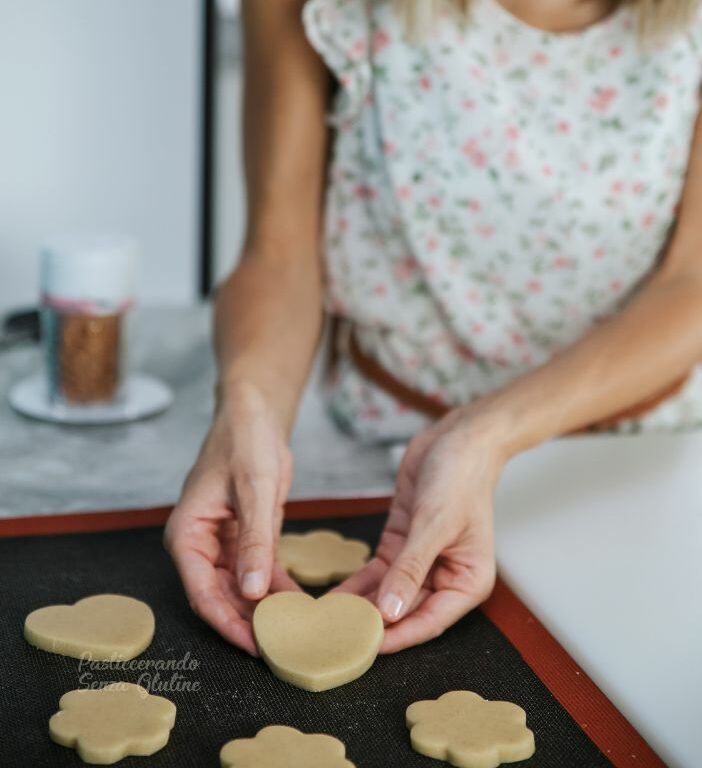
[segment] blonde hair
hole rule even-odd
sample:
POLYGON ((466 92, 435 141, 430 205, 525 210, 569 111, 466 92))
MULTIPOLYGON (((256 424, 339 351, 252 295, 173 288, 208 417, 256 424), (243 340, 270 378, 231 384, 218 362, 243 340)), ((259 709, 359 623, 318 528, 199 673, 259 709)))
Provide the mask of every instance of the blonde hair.
MULTIPOLYGON (((638 9, 638 24, 640 37, 645 40, 656 38, 682 28, 690 22, 700 0, 620 0, 614 5, 629 5, 638 9)), ((402 18, 409 35, 413 37, 421 36, 422 32, 430 27, 445 2, 455 7, 458 11, 467 16, 470 9, 471 0, 393 0, 396 9, 402 18)))

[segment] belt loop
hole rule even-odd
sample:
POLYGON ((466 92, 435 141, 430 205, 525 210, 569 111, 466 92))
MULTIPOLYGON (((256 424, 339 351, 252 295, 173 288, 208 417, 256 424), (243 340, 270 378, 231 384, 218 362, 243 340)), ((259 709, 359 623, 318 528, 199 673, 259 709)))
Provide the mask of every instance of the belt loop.
POLYGON ((350 355, 351 345, 351 339, 353 332, 353 323, 349 320, 347 318, 339 317, 336 337, 336 351, 338 356, 343 356, 347 357, 350 355))
POLYGON ((326 359, 323 366, 324 374, 324 379, 328 384, 332 380, 334 376, 341 358, 350 354, 352 327, 352 323, 346 318, 336 315, 328 314, 328 329, 327 327, 328 338, 326 342, 326 359))

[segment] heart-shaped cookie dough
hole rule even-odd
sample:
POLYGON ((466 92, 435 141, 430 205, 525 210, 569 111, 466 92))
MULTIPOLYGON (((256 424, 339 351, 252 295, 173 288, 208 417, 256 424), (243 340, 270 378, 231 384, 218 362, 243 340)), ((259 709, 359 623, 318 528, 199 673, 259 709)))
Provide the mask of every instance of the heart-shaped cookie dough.
POLYGON ((364 598, 348 593, 330 593, 316 600, 303 592, 281 592, 269 596, 258 604, 253 617, 253 630, 260 654, 276 676, 301 688, 311 691, 322 691, 342 685, 358 678, 368 670, 376 658, 384 633, 382 618, 375 606, 364 598))
POLYGON ((363 541, 345 538, 336 531, 320 529, 303 534, 284 534, 280 539, 277 556, 280 563, 298 583, 308 586, 323 586, 343 579, 358 571, 366 562, 370 553, 370 547, 363 541))
POLYGON ((72 605, 53 605, 35 610, 26 617, 24 628, 24 638, 31 644, 46 651, 76 658, 88 657, 94 660, 116 661, 132 659, 144 651, 152 641, 155 628, 154 616, 148 605, 131 597, 112 594, 102 594, 85 598, 72 605))

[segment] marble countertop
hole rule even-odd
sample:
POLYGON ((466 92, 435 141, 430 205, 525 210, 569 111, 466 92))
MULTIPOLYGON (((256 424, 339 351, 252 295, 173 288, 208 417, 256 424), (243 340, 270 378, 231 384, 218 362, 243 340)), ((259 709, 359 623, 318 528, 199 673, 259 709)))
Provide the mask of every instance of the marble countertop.
MULTIPOLYGON (((166 505, 176 501, 185 476, 193 461, 208 427, 213 403, 214 368, 210 344, 210 306, 202 305, 185 308, 146 308, 135 313, 130 341, 134 368, 158 377, 172 387, 176 400, 168 411, 153 418, 125 425, 92 427, 63 426, 30 420, 11 410, 6 395, 14 382, 36 371, 41 364, 41 350, 35 345, 25 345, 0 353, 0 517, 81 511, 135 508, 166 505)), ((386 449, 363 446, 337 431, 326 415, 317 383, 318 376, 314 375, 304 396, 292 442, 296 468, 291 498, 318 498, 385 494, 391 490, 393 477, 392 465, 386 449)))

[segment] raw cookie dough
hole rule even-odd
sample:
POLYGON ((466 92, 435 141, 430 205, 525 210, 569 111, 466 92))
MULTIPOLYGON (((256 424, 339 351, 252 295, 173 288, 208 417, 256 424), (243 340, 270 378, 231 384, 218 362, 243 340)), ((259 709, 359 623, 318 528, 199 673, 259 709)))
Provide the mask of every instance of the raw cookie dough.
POLYGON ((321 691, 336 687, 356 679, 368 670, 376 658, 384 633, 382 618, 375 606, 364 598, 348 593, 330 593, 316 600, 303 592, 279 592, 264 599, 257 605, 253 618, 253 631, 260 654, 276 676, 306 690, 321 691))
POLYGON ((370 547, 363 541, 345 538, 335 531, 321 529, 302 534, 285 534, 281 536, 278 548, 278 561, 298 583, 308 586, 324 586, 347 577, 359 570, 367 561, 370 554, 370 547))
POLYGON ((419 701, 409 706, 406 712, 406 722, 411 731, 411 742, 413 749, 423 755, 446 761, 459 768, 497 768, 500 764, 524 760, 532 756, 535 750, 534 735, 526 726, 526 712, 511 702, 485 700, 475 693, 467 691, 453 691, 444 694, 436 700, 419 701))
POLYGON ((64 746, 75 748, 83 761, 93 764, 105 765, 112 764, 127 756, 142 756, 151 755, 166 745, 175 722, 176 706, 165 698, 151 695, 141 686, 119 682, 98 690, 82 689, 71 691, 63 695, 59 702, 60 711, 54 714, 49 720, 49 730, 52 740, 64 746))
POLYGON ((345 747, 343 743, 329 735, 319 734, 305 734, 295 729, 284 726, 271 726, 263 728, 254 738, 235 739, 227 743, 220 752, 221 768, 355 768, 353 763, 345 758, 345 747))
POLYGON ((35 610, 26 617, 24 628, 24 638, 31 644, 46 651, 76 658, 88 657, 94 660, 116 661, 132 659, 144 651, 152 641, 155 628, 154 616, 148 605, 136 599, 121 595, 103 594, 85 598, 72 605, 53 605, 35 610))

